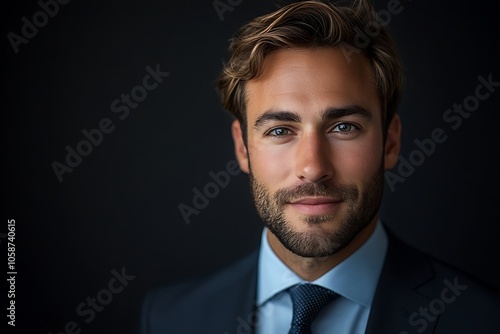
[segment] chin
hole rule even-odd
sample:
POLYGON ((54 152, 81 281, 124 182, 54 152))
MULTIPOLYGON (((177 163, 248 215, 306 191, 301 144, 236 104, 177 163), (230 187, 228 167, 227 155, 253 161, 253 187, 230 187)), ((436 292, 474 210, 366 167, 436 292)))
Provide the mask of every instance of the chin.
POLYGON ((314 216, 309 215, 282 220, 279 224, 272 224, 272 226, 268 226, 285 248, 302 257, 324 257, 333 255, 339 252, 348 246, 361 232, 365 228, 369 225, 369 222, 357 220, 352 220, 347 217, 339 217, 338 212, 337 214, 314 216))

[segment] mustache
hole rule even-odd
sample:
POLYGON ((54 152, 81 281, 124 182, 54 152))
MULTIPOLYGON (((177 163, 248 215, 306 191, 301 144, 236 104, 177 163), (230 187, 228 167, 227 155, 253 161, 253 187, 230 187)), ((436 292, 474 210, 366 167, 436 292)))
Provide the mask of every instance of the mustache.
POLYGON ((355 200, 358 198, 359 192, 356 186, 352 185, 335 185, 328 183, 305 183, 293 187, 280 189, 273 196, 277 204, 282 205, 286 204, 304 197, 330 197, 342 201, 351 200, 355 200))

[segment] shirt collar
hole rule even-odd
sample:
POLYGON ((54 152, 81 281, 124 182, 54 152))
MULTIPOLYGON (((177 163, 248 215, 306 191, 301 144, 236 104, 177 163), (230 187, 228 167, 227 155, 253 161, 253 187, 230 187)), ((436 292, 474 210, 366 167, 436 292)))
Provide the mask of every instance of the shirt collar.
MULTIPOLYGON (((312 283, 325 287, 357 303, 367 306, 371 305, 380 273, 384 262, 388 243, 387 236, 382 224, 378 221, 374 231, 370 237, 357 251, 312 283)), ((258 279, 257 304, 261 305, 282 291, 296 284, 305 282, 282 262, 270 247, 267 238, 267 230, 265 227, 262 233, 258 267, 258 279)))

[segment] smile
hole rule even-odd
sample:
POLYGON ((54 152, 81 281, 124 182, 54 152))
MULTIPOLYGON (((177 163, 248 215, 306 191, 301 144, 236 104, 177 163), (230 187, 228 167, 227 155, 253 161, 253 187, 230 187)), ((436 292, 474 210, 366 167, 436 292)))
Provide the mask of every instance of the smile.
POLYGON ((302 198, 294 201, 288 204, 294 209, 298 211, 303 214, 310 215, 324 215, 330 213, 337 208, 342 201, 341 200, 325 197, 309 197, 305 198, 302 198))

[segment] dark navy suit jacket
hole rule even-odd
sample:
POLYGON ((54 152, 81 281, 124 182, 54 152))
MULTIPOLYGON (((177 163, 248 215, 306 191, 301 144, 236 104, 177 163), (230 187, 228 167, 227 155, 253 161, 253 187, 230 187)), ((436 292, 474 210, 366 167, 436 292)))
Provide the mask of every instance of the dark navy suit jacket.
MULTIPOLYGON (((389 239, 388 251, 374 297, 367 326, 366 333, 371 334, 443 333, 450 334, 500 334, 500 292, 497 288, 488 286, 477 281, 465 273, 419 251, 403 242, 386 228, 389 239)), ((169 284, 152 289, 143 300, 139 334, 244 334, 253 333, 254 328, 259 326, 259 313, 255 306, 256 295, 258 252, 254 252, 239 262, 219 272, 203 277, 176 284, 169 284)), ((281 333, 262 333, 266 334, 283 334, 281 333)))

